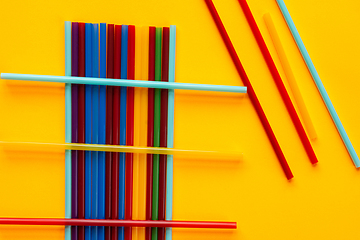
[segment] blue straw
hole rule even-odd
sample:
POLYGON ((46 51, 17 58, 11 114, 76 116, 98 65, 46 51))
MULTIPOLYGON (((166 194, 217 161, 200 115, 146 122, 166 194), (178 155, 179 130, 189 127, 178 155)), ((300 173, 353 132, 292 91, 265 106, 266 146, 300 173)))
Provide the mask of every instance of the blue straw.
MULTIPOLYGON (((92 219, 98 219, 98 187, 99 189, 98 180, 98 152, 94 151, 90 153, 92 153, 92 187, 91 196, 92 201, 91 216, 92 219)), ((99 85, 92 85, 92 143, 96 144, 99 143, 98 137, 99 125, 99 85)), ((91 44, 92 42, 92 77, 99 77, 99 35, 98 24, 92 24, 92 30, 91 35, 92 39, 91 44)), ((91 240, 97 240, 98 235, 97 230, 98 232, 98 227, 94 226, 91 229, 91 240)))
POLYGON ((1 79, 14 80, 34 81, 47 82, 69 83, 78 84, 106 85, 111 86, 121 86, 142 87, 149 88, 172 89, 194 90, 205 91, 222 92, 243 93, 247 93, 247 87, 239 86, 214 85, 204 84, 180 83, 176 82, 154 81, 131 80, 123 79, 109 79, 97 78, 77 77, 57 76, 41 75, 23 74, 3 73, 0 74, 1 79))
POLYGON ((276 0, 279 7, 297 45, 308 68, 316 85, 329 112, 345 145, 350 156, 356 168, 360 168, 360 161, 350 140, 342 124, 328 95, 320 78, 310 57, 300 36, 290 15, 283 0, 276 0))
MULTIPOLYGON (((124 219, 125 203, 125 153, 119 153, 119 219, 124 219)), ((121 87, 120 106, 120 142, 119 140, 120 145, 126 145, 126 129, 127 95, 127 87, 121 87)), ((121 48, 121 78, 126 80, 127 76, 127 70, 128 36, 128 25, 122 25, 121 48)), ((124 227, 120 227, 118 230, 118 240, 124 240, 124 227)))
MULTIPOLYGON (((71 218, 71 150, 65 150, 65 218, 71 218)), ((65 143, 71 143, 71 88, 71 84, 67 83, 65 86, 65 143)), ((71 76, 71 22, 67 21, 65 23, 65 76, 71 76)), ((65 240, 71 240, 71 226, 65 226, 65 240)))
MULTIPOLYGON (((98 191, 99 195, 98 204, 99 202, 98 215, 98 219, 105 219, 105 152, 99 152, 98 155, 99 163, 98 167, 99 175, 99 187, 98 191)), ((106 86, 100 86, 99 109, 99 136, 98 140, 99 144, 105 144, 106 124, 106 86)), ((100 78, 106 78, 106 23, 100 23, 100 78)), ((105 238, 104 226, 100 226, 98 229, 98 240, 104 240, 105 238)))
MULTIPOLYGON (((172 215, 173 193, 173 156, 168 154, 167 159, 167 169, 166 192, 166 216, 165 220, 172 220, 172 215)), ((168 131, 167 144, 168 148, 174 148, 174 90, 168 90, 168 131)), ((175 60, 176 38, 176 26, 172 25, 170 27, 169 56, 169 82, 175 82, 175 60)), ((172 228, 166 228, 166 240, 172 240, 172 228)))
MULTIPOLYGON (((91 151, 85 151, 85 219, 91 219, 91 151)), ((91 109, 92 111, 91 105, 92 99, 91 95, 92 91, 92 85, 86 85, 85 88, 85 143, 91 143, 91 109)), ((91 60, 92 62, 91 45, 91 35, 92 23, 86 23, 85 26, 85 77, 92 77, 92 67, 91 60)), ((91 232, 89 226, 85 226, 85 240, 91 240, 91 232)))

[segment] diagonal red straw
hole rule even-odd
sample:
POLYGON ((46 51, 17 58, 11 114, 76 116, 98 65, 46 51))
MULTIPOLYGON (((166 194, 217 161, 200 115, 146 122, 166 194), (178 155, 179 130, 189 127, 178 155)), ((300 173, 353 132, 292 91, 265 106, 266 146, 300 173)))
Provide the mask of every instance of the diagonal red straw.
POLYGON ((261 51, 275 82, 278 89, 288 111, 291 118, 300 138, 308 156, 312 164, 316 164, 318 161, 309 139, 302 124, 293 104, 287 91, 282 80, 269 51, 259 29, 249 7, 246 0, 238 0, 254 35, 261 51))
POLYGON ((249 79, 247 76, 245 71, 236 52, 232 43, 220 18, 212 1, 210 0, 205 0, 206 4, 220 33, 225 44, 232 59, 240 77, 243 80, 244 84, 247 88, 248 94, 252 102, 259 117, 276 154, 278 158, 280 164, 288 180, 294 177, 289 167, 285 157, 281 149, 272 129, 262 108, 249 79))

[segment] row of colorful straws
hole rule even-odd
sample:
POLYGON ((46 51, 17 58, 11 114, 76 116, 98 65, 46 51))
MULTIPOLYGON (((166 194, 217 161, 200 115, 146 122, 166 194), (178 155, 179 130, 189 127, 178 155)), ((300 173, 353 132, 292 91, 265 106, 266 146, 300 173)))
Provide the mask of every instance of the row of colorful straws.
MULTIPOLYGON (((171 194, 172 183, 166 183, 167 167, 172 171, 172 156, 161 155, 108 152, 71 151, 71 218, 88 219, 165 220, 166 211, 171 211, 172 203, 166 200, 167 191, 171 194)), ((71 142, 76 143, 111 144, 116 145, 162 147, 172 147, 173 138, 172 131, 168 137, 168 118, 173 120, 173 90, 145 88, 71 84, 71 142)), ((161 28, 149 27, 140 28, 130 25, 100 24, 100 32, 98 24, 72 22, 71 28, 71 76, 122 79, 137 79, 153 81, 169 81, 169 50, 174 55, 175 44, 170 47, 170 42, 175 42, 175 26, 161 28)), ((132 239, 133 231, 131 227, 109 227, 71 226, 71 240, 108 239, 132 239)), ((139 239, 165 240, 165 228, 134 229, 134 235, 139 239)), ((174 81, 173 70, 170 77, 174 81)))

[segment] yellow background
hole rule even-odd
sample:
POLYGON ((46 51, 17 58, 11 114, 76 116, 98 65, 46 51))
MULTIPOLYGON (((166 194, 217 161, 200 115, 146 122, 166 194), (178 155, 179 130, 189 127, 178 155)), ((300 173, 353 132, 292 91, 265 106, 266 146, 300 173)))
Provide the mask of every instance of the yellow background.
MULTIPOLYGON (((238 223, 238 230, 215 230, 173 229, 173 239, 241 239, 245 240, 266 239, 359 239, 360 174, 353 165, 319 94, 274 0, 248 0, 249 4, 282 76, 284 74, 262 17, 267 12, 271 13, 318 134, 318 139, 312 143, 320 163, 313 167, 309 161, 237 0, 215 0, 214 2, 234 44, 240 58, 274 130, 295 177, 290 183, 286 180, 256 113, 247 95, 177 91, 175 95, 175 147, 182 148, 241 150, 244 154, 244 160, 240 162, 174 160, 174 220, 213 220, 234 221, 238 223)), ((134 1, 126 0, 51 1, 43 0, 23 1, 13 0, 0 2, 0 72, 59 75, 64 75, 64 21, 102 22, 124 24, 166 26, 173 24, 177 26, 176 82, 186 82, 232 85, 243 85, 240 79, 204 2, 191 0, 134 1)), ((352 0, 335 1, 285 0, 286 4, 329 95, 356 150, 360 155, 360 119, 359 100, 360 86, 359 59, 360 53, 359 14, 360 2, 352 0)), ((64 217, 64 154, 43 153, 7 152, 0 150, 0 217, 64 217)), ((64 84, 0 81, 0 140, 55 142, 64 142, 64 84)), ((63 227, 18 227, 0 226, 0 239, 63 239, 63 227)))

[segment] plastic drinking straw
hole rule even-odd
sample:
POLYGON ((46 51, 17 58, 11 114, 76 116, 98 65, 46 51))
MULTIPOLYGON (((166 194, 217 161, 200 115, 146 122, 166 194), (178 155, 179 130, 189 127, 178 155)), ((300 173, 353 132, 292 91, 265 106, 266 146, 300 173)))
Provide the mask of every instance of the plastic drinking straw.
POLYGON ((36 81, 45 82, 74 83, 82 84, 101 85, 115 86, 136 87, 141 87, 163 89, 173 89, 194 90, 207 91, 222 92, 245 93, 247 92, 247 87, 239 86, 212 85, 206 84, 179 83, 175 82, 149 81, 138 80, 122 79, 105 79, 95 78, 77 77, 55 76, 41 75, 23 74, 1 73, 1 79, 14 80, 36 81))
MULTIPOLYGON (((106 151, 105 158, 106 156, 105 175, 105 219, 111 219, 112 217, 112 169, 112 153, 106 151)), ((112 129, 113 131, 113 88, 115 88, 111 86, 107 86, 106 101, 106 144, 112 144, 113 142, 112 129)), ((114 24, 108 24, 108 37, 107 42, 108 40, 107 53, 107 78, 114 78, 114 24)), ((111 240, 111 228, 107 227, 105 229, 105 240, 111 240)))
MULTIPOLYGON (((78 190, 79 194, 78 198, 79 218, 85 218, 85 151, 78 151, 78 190)), ((79 120, 78 133, 79 143, 85 143, 85 85, 81 84, 83 85, 79 85, 79 105, 78 109, 79 111, 78 122, 79 120)), ((79 76, 85 77, 85 23, 79 23, 79 76)), ((84 227, 79 227, 78 232, 78 236, 79 240, 84 240, 85 236, 84 227)))
MULTIPOLYGON (((158 220, 165 220, 165 214, 166 192, 166 167, 167 155, 159 155, 159 201, 158 220)), ((160 147, 167 147, 168 109, 168 89, 161 89, 161 106, 160 129, 160 147)), ((169 60, 169 27, 163 27, 162 48, 162 56, 161 81, 168 82, 169 60)), ((158 228, 158 240, 165 240, 165 228, 158 228)))
POLYGON ((320 78, 310 57, 300 36, 289 13, 283 0, 276 0, 286 22, 299 49, 311 75, 326 106, 339 133, 356 168, 360 168, 360 161, 358 156, 342 124, 330 99, 320 78))
MULTIPOLYGON (((125 173, 125 212, 124 219, 130 220, 132 219, 133 201, 133 153, 125 153, 126 160, 125 173)), ((126 145, 130 146, 134 145, 134 87, 127 87, 127 99, 126 122, 126 145)), ((127 72, 127 79, 135 79, 135 25, 128 25, 128 49, 127 72)), ((132 228, 124 228, 124 238, 127 240, 132 240, 132 228)))
MULTIPOLYGON (((153 192, 152 215, 152 220, 158 220, 159 198, 159 155, 155 154, 153 158, 153 192)), ((154 147, 160 147, 160 129, 161 107, 161 89, 155 89, 154 106, 154 147)), ((162 33, 162 29, 158 27, 156 29, 155 53, 155 81, 161 81, 161 49, 162 41, 161 43, 162 33)), ((158 240, 158 229, 153 227, 152 232, 152 240, 158 240)))
MULTIPOLYGON (((91 219, 91 199, 92 201, 91 194, 91 172, 92 174, 91 168, 92 160, 90 151, 85 151, 85 219, 91 219)), ((91 120, 92 114, 92 85, 86 85, 85 88, 85 143, 91 143, 92 137, 92 118, 91 120)), ((85 26, 85 77, 92 77, 92 23, 86 23, 85 26)), ((91 240, 91 230, 89 226, 85 226, 85 240, 91 240)))
POLYGON ((58 225, 81 226, 109 226, 116 227, 120 226, 127 227, 166 227, 189 228, 210 228, 233 229, 237 228, 236 222, 232 222, 192 221, 165 221, 131 220, 114 220, 80 219, 52 218, 0 218, 0 224, 5 225, 5 224, 10 225, 58 225))
MULTIPOLYGON (((72 178, 71 197, 72 204, 71 213, 71 218, 78 218, 78 151, 71 151, 72 167, 72 171, 71 169, 72 178)), ((72 104, 71 108, 72 114, 72 127, 71 142, 76 143, 78 142, 78 84, 72 84, 71 89, 71 94, 72 104)), ((72 76, 78 76, 78 66, 79 58, 78 60, 79 52, 79 28, 77 22, 72 22, 72 37, 71 42, 72 40, 71 49, 72 52, 71 56, 72 60, 71 62, 72 66, 71 73, 72 76)), ((77 240, 78 236, 78 230, 77 226, 71 228, 71 240, 77 240)))
MULTIPOLYGON (((99 189, 99 165, 98 152, 94 151, 91 154, 91 217, 93 219, 98 219, 98 211, 99 205, 98 201, 99 189)), ((91 142, 95 144, 99 143, 99 113, 99 85, 93 85, 91 95, 92 93, 92 100, 91 104, 92 110, 92 118, 91 116, 92 124, 91 123, 92 130, 92 137, 91 142)), ((99 77, 99 35, 98 24, 92 24, 91 38, 92 47, 91 45, 92 53, 92 65, 92 77, 99 77)), ((98 227, 91 227, 91 240, 97 240, 98 232, 98 227)))
MULTIPOLYGON (((72 185, 71 178, 71 151, 67 150, 65 152, 65 218, 71 218, 71 183, 72 185)), ((65 84, 65 142, 71 143, 71 84, 65 84)), ((65 76, 71 76, 71 22, 65 20, 65 76)), ((65 226, 65 240, 71 240, 71 226, 65 226)))
MULTIPOLYGON (((119 153, 113 153, 112 172, 112 219, 118 219, 119 209, 119 153)), ((120 87, 114 87, 113 106, 113 145, 119 145, 120 131, 120 87)), ((114 55, 114 78, 120 78, 121 70, 120 66, 121 62, 121 25, 115 25, 115 32, 114 55)), ((111 240, 118 240, 118 232, 117 228, 112 228, 111 233, 111 240)))
POLYGON ((313 140, 317 138, 317 135, 309 114, 303 99, 290 65, 278 34, 270 14, 266 13, 263 18, 264 18, 266 24, 273 42, 286 75, 289 85, 294 97, 295 101, 297 105, 309 137, 313 140))
POLYGON ((249 79, 243 67, 232 43, 220 18, 212 1, 210 0, 205 0, 205 2, 219 31, 221 36, 228 51, 232 59, 240 77, 243 81, 244 85, 248 87, 248 93, 251 100, 266 132, 276 154, 287 179, 293 178, 293 175, 288 164, 284 155, 281 149, 274 133, 263 110, 249 79))
MULTIPOLYGON (((167 163, 166 196, 166 220, 172 220, 172 214, 173 192, 173 155, 167 155, 167 163)), ((169 90, 168 95, 168 129, 167 146, 172 149, 174 145, 174 90, 169 90)), ((169 47, 169 82, 175 82, 175 62, 176 30, 176 26, 172 25, 170 26, 169 47)), ((166 240, 172 240, 172 228, 166 228, 166 240)))
POLYGON ((206 150, 184 149, 167 148, 157 147, 128 146, 118 145, 87 144, 75 143, 52 143, 30 142, 16 142, 0 141, 0 146, 4 147, 5 150, 11 150, 34 151, 41 150, 39 151, 48 150, 62 150, 60 151, 69 150, 98 151, 101 152, 115 152, 143 154, 156 154, 173 155, 179 158, 184 158, 196 160, 223 160, 221 161, 232 160, 239 161, 243 157, 241 152, 233 151, 224 151, 206 150))
MULTIPOLYGON (((152 209, 153 187, 153 159, 154 155, 148 153, 147 158, 147 170, 146 193, 146 220, 152 220, 152 209)), ((147 147, 153 147, 154 145, 154 89, 150 88, 148 90, 148 124, 147 147)), ((149 27, 149 62, 148 75, 149 81, 155 81, 155 49, 156 27, 149 27)), ((152 228, 145 228, 145 240, 151 240, 151 236, 152 228)))
POLYGON ((269 51, 259 29, 254 18, 250 9, 246 1, 247 0, 238 0, 241 6, 254 35, 257 42, 260 48, 264 58, 272 75, 278 89, 287 109, 304 147, 307 154, 312 164, 317 164, 318 160, 303 126, 288 93, 286 89, 279 73, 269 51))
MULTIPOLYGON (((98 152, 99 163, 98 168, 99 172, 98 174, 99 178, 98 203, 99 203, 98 214, 98 219, 105 219, 105 193, 106 195, 105 186, 105 177, 106 179, 105 170, 106 163, 105 160, 105 152, 98 152)), ((106 144, 106 86, 99 86, 99 136, 98 141, 99 139, 99 144, 106 144)), ((106 78, 106 23, 100 23, 100 78, 106 78)), ((105 236, 105 230, 103 226, 98 227, 98 240, 104 240, 105 236)))
MULTIPOLYGON (((124 219, 125 215, 125 153, 120 153, 119 156, 119 219, 124 219)), ((126 124, 127 102, 127 87, 121 87, 120 108, 120 145, 126 145, 126 124)), ((122 25, 121 46, 121 78, 126 80, 127 76, 128 40, 128 25, 122 25)), ((124 240, 124 229, 125 228, 121 227, 117 229, 119 234, 118 239, 120 240, 124 240)))
MULTIPOLYGON (((142 220, 146 219, 146 202, 147 166, 147 154, 139 154, 140 161, 139 172, 140 177, 139 180, 139 219, 142 220)), ((140 146, 147 146, 148 120, 148 89, 144 88, 140 88, 141 92, 140 97, 141 95, 140 118, 141 119, 140 126, 140 146)), ((150 78, 148 76, 149 72, 149 27, 142 27, 141 32, 141 80, 146 80, 150 78)), ((145 228, 139 228, 138 233, 139 239, 145 239, 145 228)))
MULTIPOLYGON (((140 176, 140 169, 139 154, 133 154, 133 196, 132 215, 132 219, 136 220, 140 220, 139 215, 139 206, 140 176)), ((135 88, 134 91, 134 134, 133 145, 138 146, 140 145, 140 125, 141 119, 140 121, 141 101, 141 88, 135 88)), ((135 64, 134 79, 141 79, 141 36, 141 27, 135 27, 135 64)), ((135 240, 139 239, 138 233, 140 228, 134 228, 132 232, 132 239, 135 240)), ((129 46, 130 44, 130 39, 129 40, 129 46)), ((130 33, 128 37, 130 38, 130 33)))

